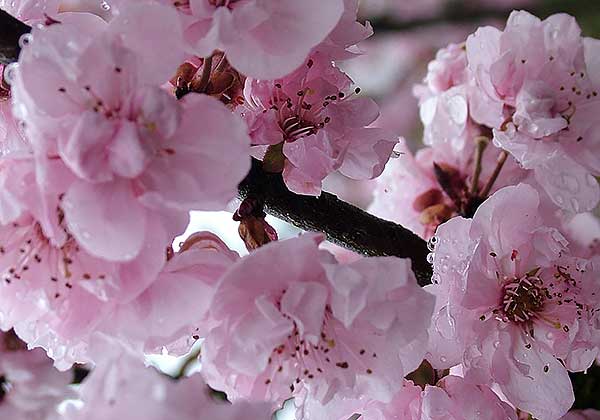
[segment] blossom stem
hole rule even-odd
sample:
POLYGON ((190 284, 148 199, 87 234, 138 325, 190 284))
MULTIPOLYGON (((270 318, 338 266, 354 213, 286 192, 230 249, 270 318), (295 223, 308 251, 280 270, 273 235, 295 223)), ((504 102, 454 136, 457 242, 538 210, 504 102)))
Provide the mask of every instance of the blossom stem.
POLYGON ((487 183, 484 188, 481 192, 480 197, 484 198, 488 196, 503 167, 506 161, 509 153, 504 150, 503 149, 498 158, 496 167, 495 168, 487 183))
POLYGON ((475 158, 474 169, 470 187, 470 193, 473 197, 476 195, 479 189, 479 178, 481 173, 482 165, 482 157, 489 140, 486 136, 478 136, 475 140, 476 145, 475 154, 475 158))

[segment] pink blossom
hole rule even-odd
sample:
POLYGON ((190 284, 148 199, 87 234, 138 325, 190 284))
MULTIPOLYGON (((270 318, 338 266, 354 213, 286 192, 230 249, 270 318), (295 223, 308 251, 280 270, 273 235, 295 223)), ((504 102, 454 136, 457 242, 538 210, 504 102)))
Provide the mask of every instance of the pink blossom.
MULTIPOLYGON (((129 301, 138 295, 154 280, 164 264, 166 247, 170 241, 163 227, 157 226, 145 232, 143 246, 136 259, 128 262, 109 262, 91 255, 83 249, 66 225, 61 195, 55 191, 60 185, 53 184, 43 191, 37 188, 34 164, 31 158, 4 159, 0 163, 0 180, 3 190, 0 200, 0 270, 2 276, 0 299, 0 326, 4 329, 15 328, 16 333, 32 347, 43 347, 56 362, 58 368, 66 369, 75 361, 88 361, 86 339, 116 304, 129 301)), ((52 169, 66 171, 56 160, 52 169)), ((174 219, 171 223, 185 224, 187 218, 180 220, 174 219)))
POLYGON ((364 397, 348 398, 341 396, 334 397, 331 401, 324 405, 311 396, 296 397, 296 418, 301 418, 307 420, 319 420, 323 418, 331 420, 347 420, 355 414, 361 414, 361 419, 370 420, 421 420, 422 390, 419 386, 414 385, 411 381, 404 380, 402 386, 388 403, 384 403, 364 397))
MULTIPOLYGON (((403 140, 401 144, 396 150, 399 154, 398 159, 392 159, 383 174, 376 181, 373 201, 369 209, 373 214, 401 224, 425 239, 429 239, 434 233, 437 226, 455 216, 470 213, 481 198, 472 193, 471 185, 474 167, 474 143, 462 143, 462 148, 455 148, 449 143, 441 143, 433 147, 428 147, 418 150, 414 156, 403 140), (446 176, 445 181, 440 175, 446 176)), ((514 161, 509 159, 497 180, 493 183, 492 192, 504 186, 513 184, 524 178, 526 172, 519 169, 514 161)), ((496 165, 497 151, 489 147, 484 153, 482 161, 482 170, 479 179, 479 190, 483 189, 490 179, 493 170, 496 165)))
POLYGON ((320 56, 314 56, 302 67, 287 77, 273 81, 246 80, 245 92, 246 104, 242 113, 249 126, 253 145, 269 146, 263 159, 267 170, 282 171, 284 180, 289 189, 297 193, 313 195, 320 194, 322 180, 330 173, 337 170, 352 179, 369 179, 378 176, 382 171, 396 142, 388 133, 381 129, 367 128, 378 116, 378 107, 372 99, 356 96, 361 89, 348 93, 352 81, 342 72, 332 65, 330 60, 320 56))
POLYGON ((433 318, 429 359, 435 368, 449 367, 462 362, 467 380, 477 383, 495 382, 513 405, 541 419, 558 419, 569 409, 573 401, 573 393, 566 369, 577 371, 586 369, 598 354, 597 314, 598 302, 595 270, 600 262, 597 258, 584 259, 570 253, 568 242, 557 229, 546 225, 540 212, 540 199, 536 190, 524 184, 501 189, 480 206, 472 220, 455 218, 437 228, 434 264, 434 281, 438 283, 429 288, 436 296, 436 314, 433 318))
MULTIPOLYGON (((293 0, 242 1, 234 0, 185 0, 177 3, 184 29, 184 36, 189 52, 198 56, 209 56, 217 49, 223 51, 232 65, 239 71, 247 76, 265 79, 272 79, 284 76, 292 72, 303 63, 313 47, 325 39, 336 26, 344 10, 344 0, 332 0, 324 3, 317 0, 309 0, 299 3, 293 0)), ((171 0, 164 0, 164 3, 173 4, 171 0)))
POLYGON ((455 376, 446 376, 435 386, 426 386, 423 393, 422 412, 421 420, 428 420, 444 419, 453 420, 468 420, 472 419, 491 420, 500 419, 513 420, 517 419, 515 411, 511 406, 504 402, 487 386, 472 384, 462 378, 455 376))
POLYGON ((344 0, 344 10, 337 24, 325 39, 313 49, 313 52, 317 52, 325 55, 334 60, 343 60, 353 58, 362 53, 361 49, 356 45, 373 35, 373 30, 368 20, 363 24, 357 20, 358 4, 359 0, 344 0))
POLYGON ((318 419, 325 418, 333 420, 346 420, 354 414, 361 414, 361 418, 368 420, 483 420, 517 420, 515 409, 503 401, 487 386, 472 384, 460 377, 454 376, 446 376, 434 386, 426 385, 424 390, 409 381, 405 381, 403 386, 389 403, 385 403, 364 399, 335 398, 332 402, 324 406, 311 399, 303 402, 305 407, 298 409, 306 414, 305 419, 318 419))
POLYGON ((18 420, 46 420, 55 413, 58 405, 66 398, 73 398, 74 394, 68 386, 72 379, 70 373, 62 373, 55 370, 50 359, 40 350, 28 351, 24 343, 17 338, 13 331, 0 333, 0 385, 2 389, 0 403, 0 416, 5 419, 18 420))
POLYGON ((230 249, 215 235, 208 232, 197 232, 188 238, 182 245, 180 250, 167 263, 155 281, 140 295, 135 300, 118 306, 100 328, 102 331, 134 346, 141 346, 141 351, 158 354, 166 347, 171 354, 182 355, 188 352, 195 341, 207 334, 211 326, 207 314, 219 279, 232 264, 239 259, 239 255, 230 249))
POLYGON ((13 101, 21 117, 27 120, 27 134, 32 141, 38 164, 38 181, 42 184, 61 185, 66 225, 79 244, 91 254, 109 260, 130 261, 140 254, 147 232, 159 225, 165 226, 171 239, 182 231, 179 221, 192 209, 221 209, 237 194, 237 185, 249 169, 248 140, 243 123, 216 100, 203 95, 190 94, 180 102, 156 86, 168 80, 182 56, 178 47, 178 18, 171 8, 153 3, 135 5, 122 11, 109 25, 88 14, 61 15, 64 22, 33 31, 33 41, 21 54, 16 82, 13 86, 13 101), (61 171, 60 177, 48 168, 56 158, 63 162, 70 171, 61 171), (159 63, 155 62, 155 50, 165 51, 159 63), (174 29, 158 33, 150 28, 160 26, 174 29), (139 22, 139 28, 129 22, 139 22))
POLYGON ((117 343, 104 339, 99 339, 94 345, 98 353, 95 358, 98 362, 93 370, 80 387, 80 398, 83 402, 83 406, 79 408, 72 406, 67 409, 65 420, 99 420, 123 418, 130 420, 163 420, 167 419, 194 420, 201 418, 220 420, 239 420, 246 419, 269 420, 272 413, 268 404, 258 403, 253 404, 242 402, 231 405, 212 398, 209 390, 199 374, 175 381, 151 367, 147 367, 131 353, 117 343))
POLYGON ((576 213, 593 209, 600 199, 600 189, 594 177, 600 174, 596 115, 600 109, 599 82, 594 75, 598 73, 597 57, 599 44, 593 40, 584 40, 575 19, 565 14, 554 15, 542 21, 526 12, 512 12, 504 32, 488 27, 481 28, 467 40, 468 61, 479 88, 476 100, 483 105, 471 114, 474 119, 494 128, 494 143, 511 153, 524 168, 533 170, 537 181, 559 207, 576 213))
POLYGON ((322 237, 308 234, 303 237, 267 244, 236 263, 223 278, 215 294, 210 316, 220 324, 208 334, 202 348, 203 373, 212 387, 226 392, 234 401, 241 398, 267 400, 278 403, 300 392, 306 392, 323 404, 338 395, 388 401, 402 385, 403 376, 420 365, 433 299, 417 286, 408 261, 394 258, 370 258, 339 266, 331 254, 317 249, 322 237), (381 283, 381 277, 389 280, 381 283))
POLYGON ((466 148, 470 149, 469 144, 474 142, 477 136, 488 136, 489 130, 479 125, 472 120, 469 111, 473 106, 470 96, 472 78, 467 65, 467 56, 463 45, 451 44, 437 52, 435 59, 428 64, 428 72, 424 80, 424 84, 415 86, 415 94, 419 99, 420 117, 425 129, 423 142, 427 145, 434 146, 441 143, 448 143, 459 152, 466 148))

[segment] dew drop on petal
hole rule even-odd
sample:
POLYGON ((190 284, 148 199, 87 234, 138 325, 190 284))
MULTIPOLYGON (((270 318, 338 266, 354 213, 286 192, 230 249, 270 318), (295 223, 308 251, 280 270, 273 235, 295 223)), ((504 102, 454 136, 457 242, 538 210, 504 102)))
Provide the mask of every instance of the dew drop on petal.
POLYGON ((12 63, 8 65, 7 65, 4 70, 4 79, 7 84, 11 85, 16 79, 16 74, 18 70, 18 63, 12 63))
POLYGON ((28 33, 21 35, 18 42, 20 47, 23 48, 24 48, 31 44, 33 38, 32 34, 28 33))
POLYGON ((439 242, 439 238, 435 236, 434 236, 430 238, 427 243, 428 248, 430 251, 434 251, 436 246, 439 242))
POLYGON ((427 256, 427 261, 429 264, 433 264, 435 258, 435 254, 433 253, 429 253, 427 256))

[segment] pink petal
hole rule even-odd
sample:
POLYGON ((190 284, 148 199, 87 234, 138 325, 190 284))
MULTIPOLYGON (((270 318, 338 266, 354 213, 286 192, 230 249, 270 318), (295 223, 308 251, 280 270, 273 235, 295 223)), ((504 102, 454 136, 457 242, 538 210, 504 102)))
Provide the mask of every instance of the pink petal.
POLYGON ((66 194, 63 202, 66 220, 69 230, 77 240, 90 254, 113 261, 129 261, 136 257, 142 249, 144 243, 146 222, 146 212, 134 196, 129 183, 124 181, 117 181, 101 184, 89 184, 78 180, 71 186, 66 194))

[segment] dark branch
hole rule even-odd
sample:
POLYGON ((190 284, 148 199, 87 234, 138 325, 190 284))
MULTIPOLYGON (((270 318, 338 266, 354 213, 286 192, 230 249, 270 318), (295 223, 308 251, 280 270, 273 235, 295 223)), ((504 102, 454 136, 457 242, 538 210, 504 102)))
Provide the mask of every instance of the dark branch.
POLYGON ((259 161, 253 160, 252 170, 238 187, 242 198, 251 197, 264 203, 266 213, 286 221, 303 230, 323 232, 330 241, 367 256, 394 256, 411 259, 413 268, 421 285, 430 284, 431 268, 426 259, 428 251, 425 241, 407 229, 395 223, 380 219, 358 208, 338 199, 335 195, 323 192, 320 197, 297 195, 288 191, 280 175, 267 173, 263 170, 259 161))
POLYGON ((0 9, 0 64, 8 64, 17 60, 20 52, 19 39, 22 35, 31 32, 31 27, 25 24, 4 11, 0 9))

